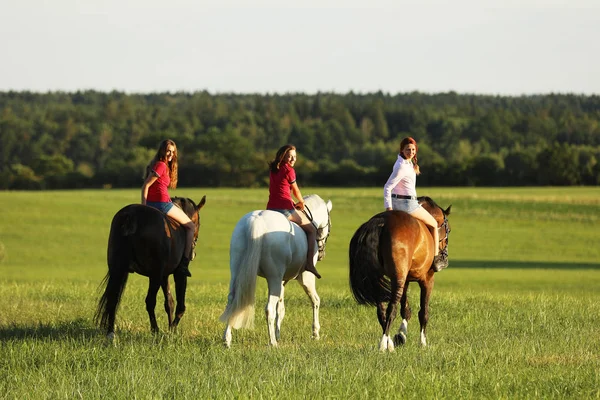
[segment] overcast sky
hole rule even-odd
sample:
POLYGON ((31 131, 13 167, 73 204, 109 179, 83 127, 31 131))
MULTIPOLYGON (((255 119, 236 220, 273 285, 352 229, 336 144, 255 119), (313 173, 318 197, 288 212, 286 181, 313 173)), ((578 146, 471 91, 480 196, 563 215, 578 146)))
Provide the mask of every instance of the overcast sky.
POLYGON ((418 91, 431 93, 446 92, 511 95, 559 93, 600 94, 600 0, 394 0, 348 0, 344 1, 322 0, 191 1, 177 0, 12 0, 0 4, 0 90, 60 91, 93 90, 139 93, 207 90, 212 93, 361 92, 381 91, 392 94, 418 91))

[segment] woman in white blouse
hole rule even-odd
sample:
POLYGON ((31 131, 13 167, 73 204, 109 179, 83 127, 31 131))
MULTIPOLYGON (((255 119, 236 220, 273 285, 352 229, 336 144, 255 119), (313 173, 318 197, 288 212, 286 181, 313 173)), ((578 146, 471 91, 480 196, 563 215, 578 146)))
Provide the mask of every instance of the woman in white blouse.
POLYGON ((416 176, 420 174, 420 169, 418 165, 417 154, 418 147, 416 141, 411 137, 405 137, 400 144, 400 153, 395 163, 391 174, 384 187, 384 205, 387 210, 401 210, 422 221, 426 224, 431 232, 434 239, 435 256, 433 262, 436 270, 443 268, 447 265, 447 260, 443 259, 439 254, 439 236, 437 223, 433 216, 418 203, 416 191, 416 176))

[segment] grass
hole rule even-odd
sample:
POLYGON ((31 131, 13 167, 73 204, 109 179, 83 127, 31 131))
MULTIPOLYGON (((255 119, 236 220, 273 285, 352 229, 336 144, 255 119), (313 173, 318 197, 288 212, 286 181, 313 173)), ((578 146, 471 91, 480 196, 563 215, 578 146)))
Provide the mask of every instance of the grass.
MULTIPOLYGON (((229 278, 228 263, 229 237, 237 220, 249 210, 265 207, 266 189, 180 189, 174 194, 199 200, 206 193, 198 256, 190 266, 194 276, 189 282, 186 314, 177 333, 150 334, 144 303, 148 279, 132 274, 118 314, 118 341, 116 347, 106 346, 102 333, 91 323, 105 270, 106 244, 110 220, 119 207, 138 201, 138 190, 34 192, 0 192, 0 204, 13 204, 0 212, 0 298, 4 300, 0 312, 0 398, 125 398, 369 398, 600 398, 600 292, 600 257, 598 223, 600 216, 600 188, 436 188, 419 190, 445 207, 452 203, 449 268, 438 275, 431 303, 427 348, 418 347, 418 289, 411 285, 410 300, 415 314, 409 325, 408 343, 389 355, 376 351, 381 334, 374 308, 355 305, 347 283, 347 245, 358 225, 382 209, 381 189, 337 189, 319 188, 303 190, 333 201, 332 228, 325 259, 318 266, 324 277, 317 286, 321 300, 321 341, 311 341, 311 311, 308 300, 298 285, 291 281, 286 292, 286 312, 279 349, 269 349, 262 311, 267 296, 264 280, 259 280, 256 328, 234 332, 232 349, 224 349, 220 340, 224 326, 217 321, 225 305, 229 278)), ((156 313, 163 331, 166 324, 160 296, 156 313)))

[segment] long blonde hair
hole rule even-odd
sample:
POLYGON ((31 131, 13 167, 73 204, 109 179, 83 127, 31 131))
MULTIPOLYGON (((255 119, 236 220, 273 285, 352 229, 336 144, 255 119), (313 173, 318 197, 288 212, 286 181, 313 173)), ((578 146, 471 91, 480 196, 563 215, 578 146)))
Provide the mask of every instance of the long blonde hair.
POLYGON ((178 180, 178 164, 177 147, 174 141, 170 139, 164 139, 160 144, 156 154, 147 166, 145 171, 144 180, 146 179, 151 172, 156 162, 161 161, 165 162, 167 166, 170 179, 170 183, 168 187, 172 189, 176 189, 178 180), (167 159, 167 149, 171 144, 174 148, 173 156, 170 162, 167 159))

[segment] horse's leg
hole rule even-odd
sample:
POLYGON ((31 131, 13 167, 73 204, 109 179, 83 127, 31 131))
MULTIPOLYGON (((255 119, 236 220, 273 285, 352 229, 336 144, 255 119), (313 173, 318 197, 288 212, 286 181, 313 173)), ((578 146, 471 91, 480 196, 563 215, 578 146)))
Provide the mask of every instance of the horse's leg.
POLYGON ((400 311, 402 318, 403 318, 397 334, 395 335, 394 340, 394 345, 402 345, 406 343, 407 335, 407 330, 408 322, 411 317, 411 311, 407 296, 408 287, 409 283, 405 283, 403 293, 400 302, 400 311))
POLYGON ((186 310, 185 302, 187 285, 187 275, 183 273, 176 273, 172 276, 174 276, 176 299, 177 305, 176 303, 175 317, 173 322, 172 329, 175 330, 184 314, 186 310))
POLYGON ((320 339, 320 325, 319 318, 320 302, 320 298, 317 293, 316 288, 316 282, 315 275, 311 273, 302 273, 300 276, 299 281, 312 303, 313 311, 312 338, 316 340, 320 339))
POLYGON ((224 343, 227 349, 231 347, 232 337, 232 326, 229 324, 227 324, 223 336, 224 343))
POLYGON ((156 298, 159 289, 161 285, 160 280, 152 277, 149 280, 149 286, 147 294, 145 301, 146 305, 146 309, 150 319, 151 331, 158 334, 159 330, 157 323, 155 314, 156 298))
POLYGON ((419 323, 420 321, 420 343, 423 347, 427 345, 426 336, 426 328, 429 316, 428 313, 428 309, 430 296, 433 288, 434 283, 434 279, 428 279, 419 283, 421 289, 420 298, 419 323))
POLYGON ((278 342, 280 339, 280 333, 282 322, 284 318, 285 314, 285 306, 284 302, 285 288, 284 284, 282 282, 281 289, 281 293, 277 303, 276 315, 275 330, 275 337, 278 342))
POLYGON ((389 334, 391 326, 396 316, 399 301, 403 292, 405 283, 404 280, 393 280, 391 283, 391 296, 387 307, 382 339, 381 339, 379 348, 381 352, 387 350, 393 353, 394 349, 394 344, 392 339, 389 334))
POLYGON ((277 340, 275 332, 275 328, 276 310, 279 299, 281 295, 282 285, 282 280, 276 277, 277 278, 270 278, 268 281, 268 301, 265 310, 267 324, 269 336, 269 344, 274 347, 277 346, 277 340))
POLYGON ((385 328, 386 324, 386 317, 387 303, 382 301, 377 303, 377 314, 378 320, 382 329, 382 332, 385 328))
POLYGON ((170 330, 173 330, 173 319, 174 303, 172 295, 170 290, 169 279, 167 275, 162 281, 161 286, 165 301, 164 302, 164 307, 167 314, 168 320, 168 325, 170 330))
POLYGON ((225 347, 230 348, 231 346, 231 341, 232 337, 231 333, 232 329, 230 324, 227 324, 226 328, 225 326, 225 332, 223 332, 223 342, 225 343, 225 347))

